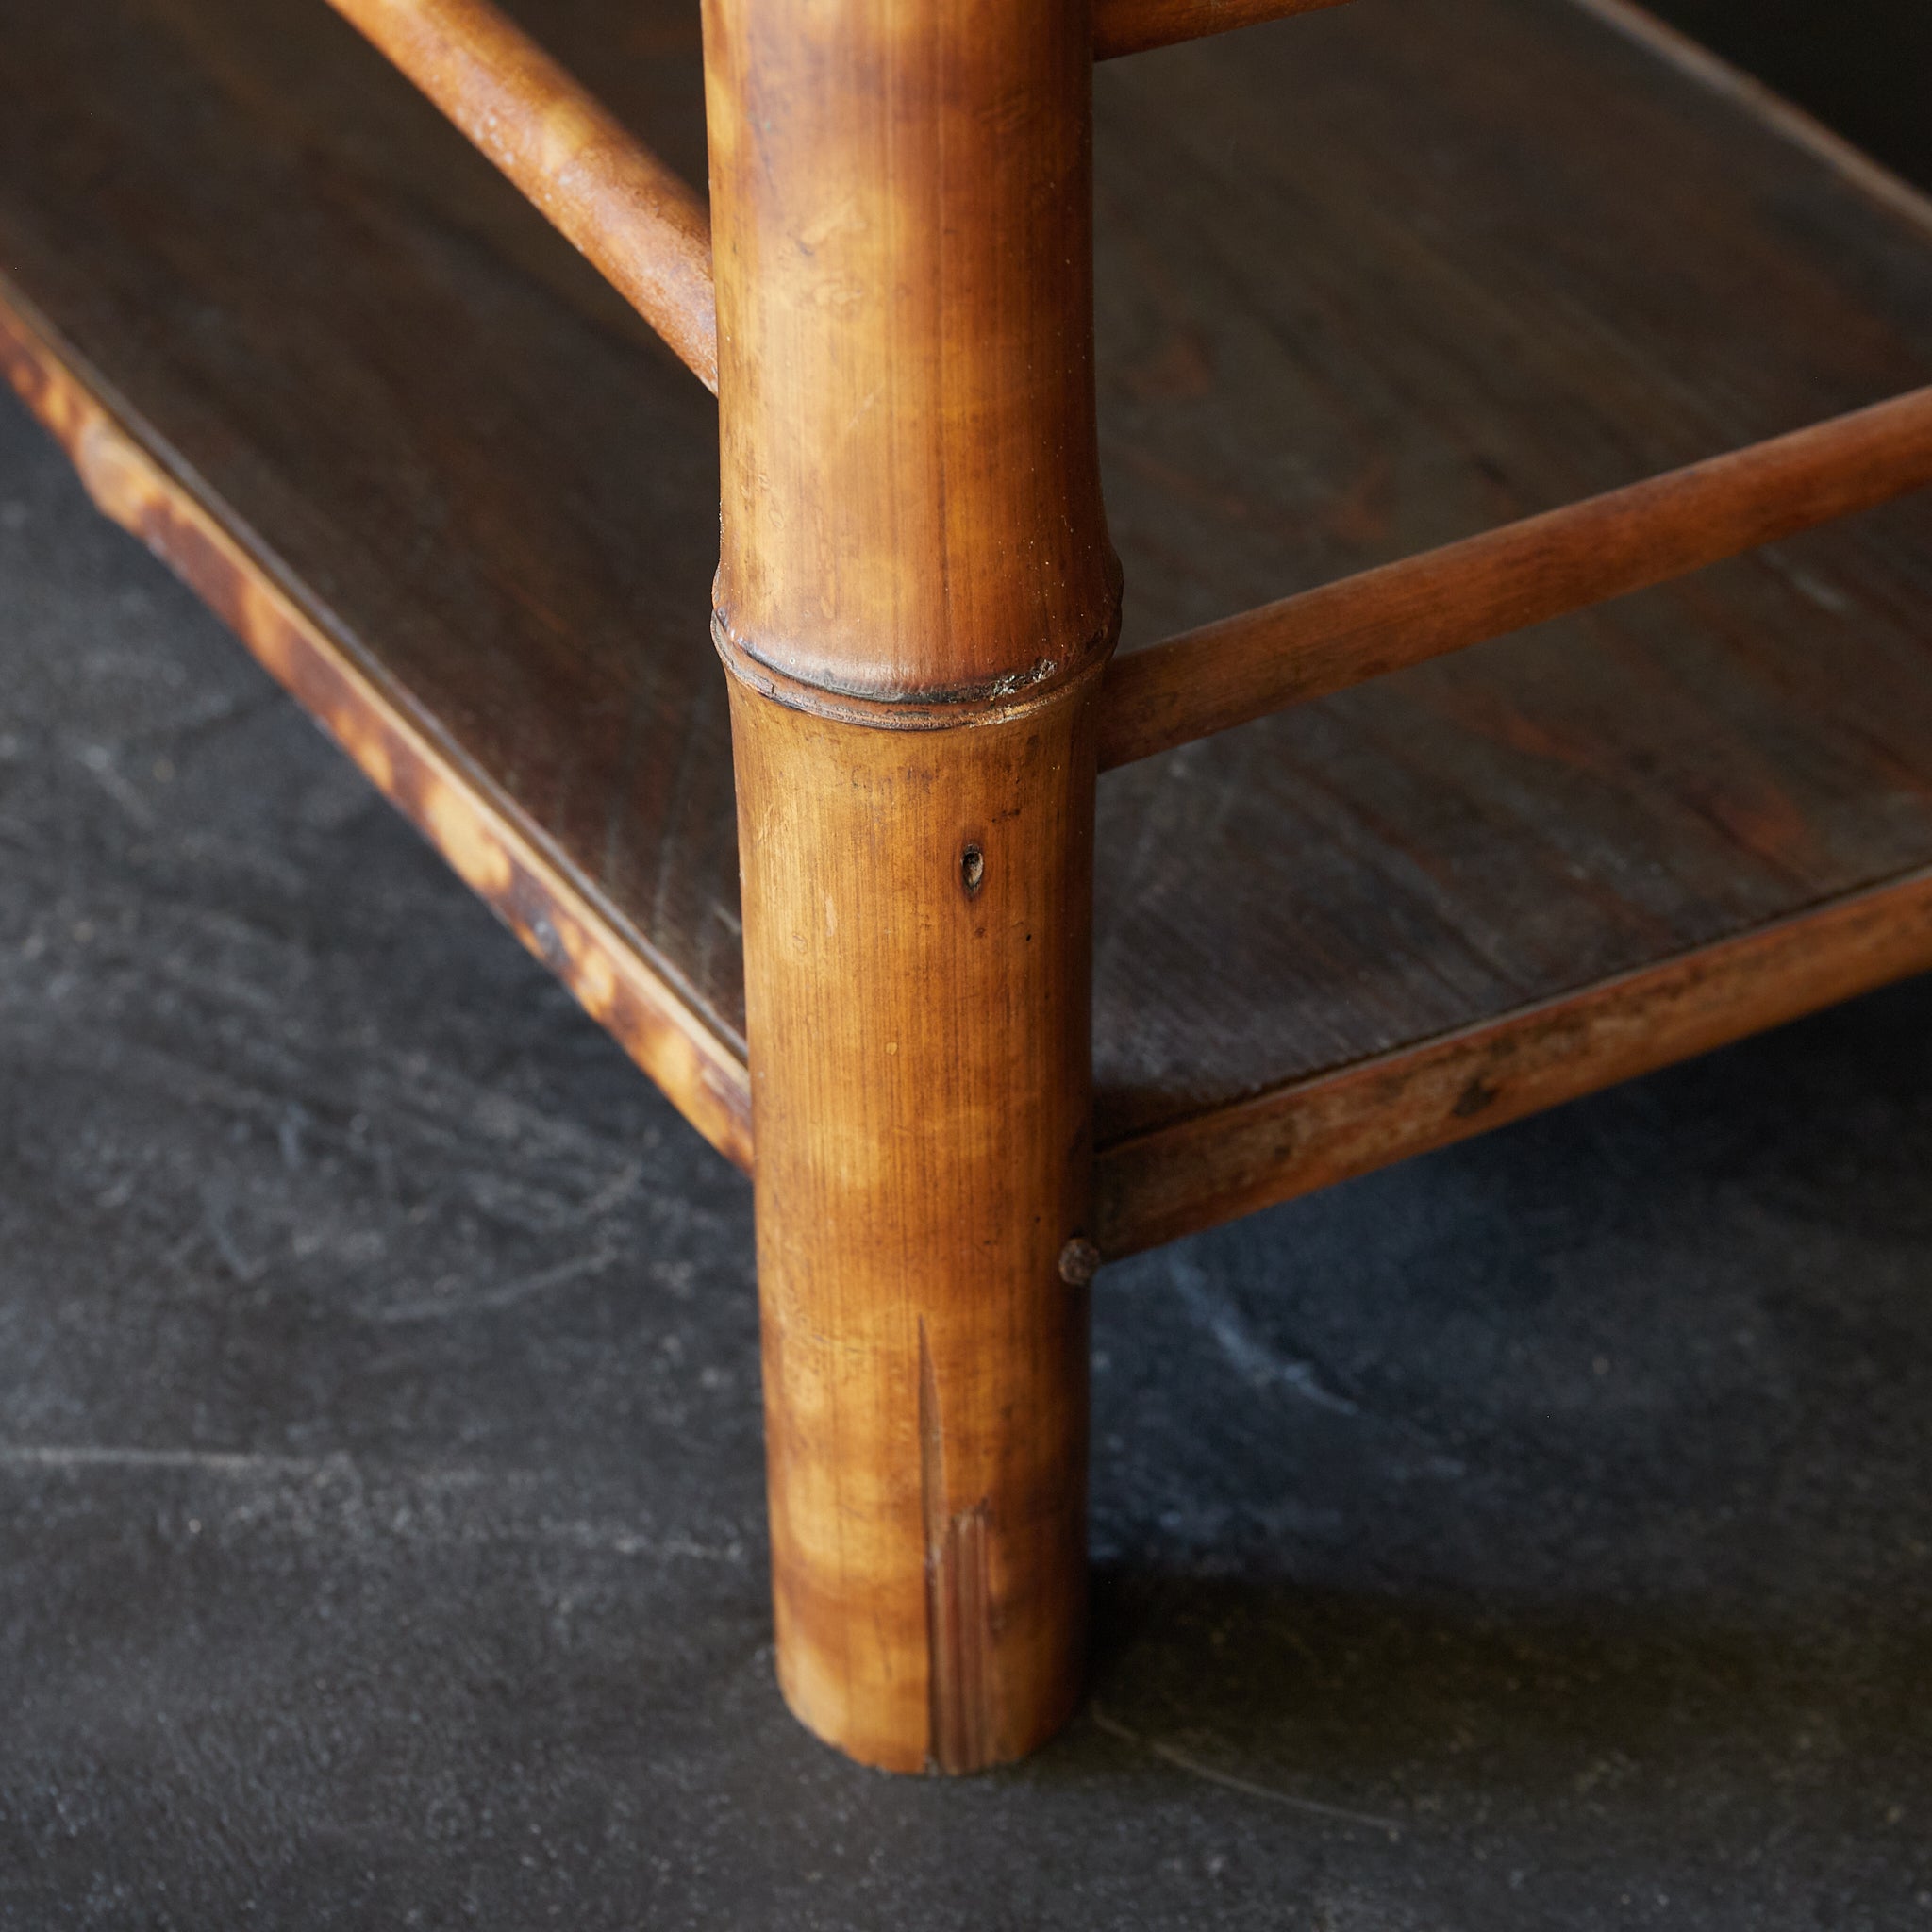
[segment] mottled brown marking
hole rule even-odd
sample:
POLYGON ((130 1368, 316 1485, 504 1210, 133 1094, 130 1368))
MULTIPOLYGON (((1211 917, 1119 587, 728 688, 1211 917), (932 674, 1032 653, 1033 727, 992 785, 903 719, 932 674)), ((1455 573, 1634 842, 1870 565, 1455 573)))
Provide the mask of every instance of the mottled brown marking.
POLYGON ((816 1731, 861 1761, 899 1771, 972 1770, 1024 1755, 1066 1719, 1078 1688, 1084 1623, 1088 1296, 1059 1280, 1060 1251, 1090 1216, 1087 1084, 1091 677, 1038 716, 949 732, 872 730, 785 708, 741 684, 732 692, 742 837, 768 1474, 779 1680, 792 1709, 816 1731), (974 898, 959 890, 962 827, 980 827, 986 881, 974 898))
POLYGON ((1085 11, 1025 0, 706 4, 707 95, 721 352, 722 550, 712 631, 731 675, 750 1048, 758 1141, 757 1204, 778 1674, 792 1709, 821 1736, 870 1765, 962 1773, 1024 1755, 1066 1720, 1078 1689, 1084 1632, 1088 1301, 1058 1279, 1058 1254, 1090 1213, 1092 708, 1117 630, 1119 577, 1100 504, 1091 353, 1091 36, 1085 11))
POLYGON ((62 442, 101 511, 140 539, 230 625, 258 659, 326 730, 381 791, 421 830, 533 953, 561 977, 712 1144, 748 1171, 752 1160, 748 1076, 734 1052, 635 951, 584 893, 541 852, 507 805, 426 735, 391 693, 382 690, 223 520, 129 434, 74 374, 43 325, 28 320, 17 297, 0 290, 0 367, 44 425, 62 442))

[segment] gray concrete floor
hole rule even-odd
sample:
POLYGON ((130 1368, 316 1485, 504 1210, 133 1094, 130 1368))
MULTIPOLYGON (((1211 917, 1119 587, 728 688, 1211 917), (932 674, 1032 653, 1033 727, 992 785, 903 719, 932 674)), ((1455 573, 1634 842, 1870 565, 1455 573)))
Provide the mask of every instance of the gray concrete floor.
MULTIPOLYGON (((1656 1079, 1108 1272, 1098 1286, 1093 1532, 1100 1626, 1090 1704, 1062 1740, 1023 1769, 951 1786, 868 1774, 814 1744, 780 1708, 768 1647, 748 1192, 171 579, 92 514, 59 459, 10 404, 0 418, 0 1926, 442 1926, 1477 1928, 1932 1925, 1932 983, 1918 982, 1656 1079)), ((1860 18, 1867 138, 1924 145, 1922 7, 1860 18)), ((1805 46, 1850 38, 1841 10, 1682 5, 1802 92, 1805 46)))

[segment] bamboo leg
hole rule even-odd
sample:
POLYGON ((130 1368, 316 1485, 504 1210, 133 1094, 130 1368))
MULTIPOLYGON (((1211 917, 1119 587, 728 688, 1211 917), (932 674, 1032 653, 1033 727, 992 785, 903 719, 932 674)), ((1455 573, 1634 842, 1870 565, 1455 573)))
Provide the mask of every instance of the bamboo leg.
POLYGON ((707 0, 706 37, 721 354, 724 522, 714 634, 733 678, 778 1671, 788 1701, 811 1728, 868 1764, 963 1772, 1023 1755, 1064 1721, 1077 1690, 1084 1611, 1087 1296, 1078 1243, 1090 1215, 1090 976, 1095 697, 1117 622, 1117 576, 1099 503, 1091 376, 1089 12, 1033 0, 913 0, 884 9, 861 0, 707 0))
POLYGON ((963 1772, 1023 1755, 1065 1719, 1076 1690, 1085 1600, 1086 1287, 1060 1279, 1061 1248, 1085 1223, 1090 1179, 1087 1034, 1093 743, 1092 679, 1026 719, 938 733, 880 730, 796 712, 741 687, 733 694, 745 888, 774 1600, 781 1685, 806 1724, 866 1763, 963 1772))

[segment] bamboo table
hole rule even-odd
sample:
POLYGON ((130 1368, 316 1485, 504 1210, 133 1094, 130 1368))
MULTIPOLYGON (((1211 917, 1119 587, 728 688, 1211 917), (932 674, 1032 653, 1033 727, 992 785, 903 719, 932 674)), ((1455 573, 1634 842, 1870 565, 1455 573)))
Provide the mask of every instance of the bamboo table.
POLYGON ((756 1187, 779 1678, 803 1721, 867 1763, 960 1772, 1024 1754, 1066 1718, 1081 1675, 1089 1284, 1104 1261, 1507 1121, 1932 965, 1932 510, 1906 496, 1932 479, 1932 208, 1622 0, 1362 0, 1307 20, 1114 61, 1299 8, 1267 0, 0 0, 0 359, 102 505, 191 582, 756 1187))

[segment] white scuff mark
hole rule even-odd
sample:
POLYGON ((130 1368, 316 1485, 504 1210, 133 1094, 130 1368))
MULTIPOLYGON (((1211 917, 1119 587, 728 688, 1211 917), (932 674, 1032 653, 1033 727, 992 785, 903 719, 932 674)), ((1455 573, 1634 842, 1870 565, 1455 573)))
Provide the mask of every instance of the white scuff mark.
POLYGON ((375 1319, 387 1324, 442 1319, 502 1309, 529 1298, 602 1273, 621 1258, 617 1250, 601 1247, 544 1270, 504 1283, 475 1296, 453 1295, 397 1303, 375 1311, 375 1319))
POLYGON ((75 755, 77 761, 142 829, 152 829, 155 820, 152 808, 141 792, 120 770, 111 748, 102 744, 90 744, 80 748, 75 755))
POLYGON ((313 1475, 352 1470, 348 1457, 339 1454, 322 1457, 304 1457, 265 1453, 173 1448, 158 1449, 107 1445, 0 1445, 0 1468, 179 1470, 233 1476, 261 1475, 313 1475))
POLYGON ((1219 1294, 1204 1270, 1183 1256, 1170 1257, 1171 1274, 1190 1312, 1205 1326, 1232 1364, 1247 1379, 1258 1385, 1284 1387, 1318 1407, 1344 1416, 1359 1415, 1359 1404, 1328 1386, 1313 1363, 1282 1355, 1265 1342, 1228 1302, 1219 1294))
POLYGON ((1132 1744, 1181 1771, 1220 1787, 1321 1818, 1386 1832, 1392 1840, 1400 1837, 1402 1827, 1397 1820, 1324 1803, 1227 1773, 1204 1763, 1171 1743, 1138 1733, 1106 1715, 1097 1706, 1091 1706, 1089 1713, 1095 1726, 1109 1735, 1132 1744))
POLYGON ((203 1225, 222 1262, 235 1280, 242 1286, 251 1286, 260 1278, 265 1271, 265 1262, 251 1259, 243 1254, 228 1224, 226 1204, 204 1191, 203 1204, 203 1225))
MULTIPOLYGON (((364 1472, 344 1451, 311 1457, 258 1452, 104 1445, 0 1444, 0 1470, 182 1474, 231 1479, 343 1485, 322 1507, 338 1512, 358 1536, 374 1531, 412 1544, 478 1546, 513 1542, 546 1544, 589 1554, 658 1562, 682 1560, 739 1567, 748 1560, 745 1543, 731 1534, 710 1541, 684 1532, 655 1533, 633 1523, 529 1514, 513 1500, 533 1482, 529 1472, 436 1467, 364 1472)), ((314 1498, 283 1494, 266 1506, 258 1494, 228 1511, 227 1526, 246 1526, 292 1507, 297 1526, 313 1526, 314 1498)), ((192 1516, 186 1521, 191 1534, 199 1535, 205 1525, 192 1516)))
POLYGON ((745 1561, 744 1546, 735 1540, 710 1544, 684 1535, 651 1536, 625 1526, 580 1521, 544 1520, 538 1526, 544 1539, 593 1553, 647 1557, 656 1560, 677 1558, 739 1566, 745 1561))
POLYGON ((579 1218, 585 1221, 599 1221, 637 1192, 643 1183, 645 1172, 641 1162, 632 1161, 624 1167, 583 1204, 579 1218))

